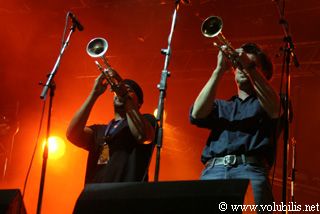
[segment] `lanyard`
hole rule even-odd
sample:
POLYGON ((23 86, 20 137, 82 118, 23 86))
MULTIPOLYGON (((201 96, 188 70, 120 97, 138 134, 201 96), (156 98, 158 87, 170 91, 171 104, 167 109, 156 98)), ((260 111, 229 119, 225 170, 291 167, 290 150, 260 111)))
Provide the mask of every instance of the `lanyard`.
POLYGON ((118 127, 126 120, 122 119, 121 119, 117 121, 116 121, 113 119, 109 124, 106 129, 105 133, 105 137, 108 138, 112 137, 111 136, 118 127))

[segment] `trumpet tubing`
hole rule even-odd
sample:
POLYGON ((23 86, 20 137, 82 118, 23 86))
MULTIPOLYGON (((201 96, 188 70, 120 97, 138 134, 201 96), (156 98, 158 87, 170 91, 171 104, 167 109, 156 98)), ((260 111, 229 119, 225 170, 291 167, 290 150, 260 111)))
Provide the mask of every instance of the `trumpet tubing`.
POLYGON ((222 51, 225 56, 232 62, 234 68, 239 66, 237 54, 235 50, 230 43, 223 34, 222 31, 223 26, 223 22, 221 18, 217 16, 208 16, 203 22, 201 26, 201 31, 204 36, 208 38, 212 38, 217 37, 220 43, 218 43, 214 42, 213 44, 221 51, 222 51), (220 47, 224 45, 227 48, 223 49, 220 47))

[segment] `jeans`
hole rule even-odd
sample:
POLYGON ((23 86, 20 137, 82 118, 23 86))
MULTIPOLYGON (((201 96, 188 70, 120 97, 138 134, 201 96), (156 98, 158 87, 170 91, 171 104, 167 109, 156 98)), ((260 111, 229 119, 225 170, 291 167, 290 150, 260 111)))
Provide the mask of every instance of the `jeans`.
MULTIPOLYGON (((272 205, 273 201, 273 197, 272 190, 268 177, 268 170, 263 167, 249 164, 241 164, 233 166, 229 166, 219 165, 214 166, 212 161, 202 172, 200 179, 202 180, 221 179, 250 179, 251 184, 253 191, 255 203, 257 205, 272 205)), ((266 211, 262 213, 267 213, 266 211)), ((268 212, 271 213, 273 212, 268 212)))

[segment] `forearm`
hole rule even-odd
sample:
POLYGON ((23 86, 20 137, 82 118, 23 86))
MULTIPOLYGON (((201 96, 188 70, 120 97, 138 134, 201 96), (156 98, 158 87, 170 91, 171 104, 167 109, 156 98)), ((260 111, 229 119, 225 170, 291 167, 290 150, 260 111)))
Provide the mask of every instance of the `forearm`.
POLYGON ((82 137, 83 137, 85 127, 91 111, 94 104, 98 97, 98 95, 96 95, 93 93, 91 93, 87 98, 81 107, 75 114, 72 119, 67 129, 67 136, 70 141, 73 141, 82 137))
POLYGON ((204 118, 209 115, 212 109, 212 104, 216 96, 216 92, 218 87, 219 80, 221 79, 222 75, 222 74, 217 68, 213 73, 212 75, 208 81, 199 94, 194 103, 192 112, 191 113, 192 117, 198 119, 204 118))
MULTIPOLYGON (((141 143, 147 144, 152 142, 154 138, 155 133, 153 127, 147 119, 143 117, 143 116, 135 106, 132 103, 126 106, 126 115, 129 127, 131 132, 140 144, 141 143)), ((132 100, 128 101, 126 102, 131 102, 131 101, 132 100)))
POLYGON ((282 110, 280 101, 280 97, 278 95, 266 79, 260 74, 256 72, 251 72, 250 74, 250 78, 258 98, 260 103, 265 110, 271 118, 276 118, 280 115, 282 110))

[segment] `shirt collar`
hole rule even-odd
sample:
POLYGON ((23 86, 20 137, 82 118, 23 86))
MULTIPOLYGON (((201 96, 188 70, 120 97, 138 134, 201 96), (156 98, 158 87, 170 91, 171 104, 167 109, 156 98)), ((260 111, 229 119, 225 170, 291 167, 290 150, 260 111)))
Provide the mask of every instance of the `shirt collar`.
POLYGON ((234 101, 239 100, 241 102, 245 102, 252 99, 256 99, 257 98, 256 95, 252 94, 253 95, 250 95, 246 98, 243 100, 241 98, 240 99, 238 95, 233 96, 228 100, 230 101, 234 101))

